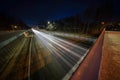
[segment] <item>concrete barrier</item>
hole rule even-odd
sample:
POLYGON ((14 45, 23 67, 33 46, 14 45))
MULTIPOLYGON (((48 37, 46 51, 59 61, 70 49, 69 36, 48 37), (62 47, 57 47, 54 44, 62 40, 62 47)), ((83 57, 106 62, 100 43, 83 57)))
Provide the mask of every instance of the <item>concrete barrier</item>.
POLYGON ((0 48, 1 48, 8 44, 14 40, 16 39, 24 33, 22 33, 18 35, 8 39, 9 40, 6 40, 0 43, 0 48))
POLYGON ((70 78, 70 80, 99 80, 99 73, 101 61, 102 55, 102 49, 104 37, 105 29, 104 29, 97 40, 96 41, 95 43, 86 56, 82 62, 82 63, 79 64, 79 66, 70 78))
MULTIPOLYGON (((30 29, 26 31, 25 31, 21 33, 17 35, 6 40, 0 43, 0 49, 13 41, 24 34, 24 33, 25 32, 28 32, 32 30, 30 29)), ((21 30, 21 31, 22 31, 22 30, 21 30)))

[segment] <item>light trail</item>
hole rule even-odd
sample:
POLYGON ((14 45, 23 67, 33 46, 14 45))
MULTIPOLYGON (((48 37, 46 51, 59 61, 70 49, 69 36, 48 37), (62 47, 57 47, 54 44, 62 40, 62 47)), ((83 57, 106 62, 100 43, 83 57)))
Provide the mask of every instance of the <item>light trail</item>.
MULTIPOLYGON (((64 43, 70 46, 80 49, 86 49, 82 47, 71 43, 71 42, 64 40, 54 36, 49 35, 43 32, 38 31, 34 29, 33 30, 32 28, 33 32, 37 33, 46 38, 50 40, 55 40, 53 41, 60 43, 58 44, 62 44, 63 42, 64 45, 64 43), (62 42, 62 43, 61 43, 61 42, 62 42)), ((94 42, 94 39, 93 40, 94 42)))
POLYGON ((58 36, 66 37, 69 38, 73 38, 86 41, 91 42, 95 42, 96 40, 96 38, 94 37, 86 37, 82 35, 81 36, 77 34, 71 33, 66 33, 62 32, 64 33, 60 32, 53 32, 53 33, 46 31, 42 31, 40 32, 44 32, 48 34, 52 34, 58 36))
POLYGON ((53 36, 48 35, 44 33, 40 32, 36 30, 33 30, 39 38, 39 39, 43 41, 43 43, 47 45, 48 44, 50 44, 51 42, 59 47, 60 47, 64 50, 68 52, 77 57, 80 57, 80 55, 79 55, 73 51, 68 48, 74 48, 72 47, 77 48, 81 50, 88 50, 84 48, 83 48, 69 42, 67 42, 63 40, 61 40, 53 36), (50 42, 48 43, 46 42, 48 41, 44 41, 47 40, 50 42), (43 39, 44 39, 44 40, 43 40, 43 39), (46 43, 47 43, 47 44, 46 44, 46 43))
POLYGON ((74 44, 68 41, 44 33, 42 32, 39 32, 39 31, 32 29, 34 33, 39 36, 39 38, 42 37, 46 38, 48 40, 56 44, 66 45, 66 46, 78 48, 76 49, 87 50, 84 48, 80 46, 74 44), (41 36, 40 35, 41 35, 41 36), (67 44, 67 45, 66 45, 67 44))
POLYGON ((69 68, 69 70, 67 70, 67 72, 75 65, 80 58, 84 58, 82 56, 85 54, 88 49, 81 46, 79 46, 63 39, 61 39, 57 37, 50 35, 47 34, 43 32, 37 31, 39 30, 32 29, 32 30, 35 34, 37 40, 43 45, 50 51, 51 55, 53 55, 53 59, 59 61, 60 59, 60 63, 58 61, 58 64, 62 64, 64 65, 64 64, 68 66, 65 66, 69 68))

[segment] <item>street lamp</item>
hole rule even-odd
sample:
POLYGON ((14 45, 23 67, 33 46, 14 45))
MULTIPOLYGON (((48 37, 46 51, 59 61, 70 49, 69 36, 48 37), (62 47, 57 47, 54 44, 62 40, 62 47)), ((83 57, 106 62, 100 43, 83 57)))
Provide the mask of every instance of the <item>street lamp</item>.
POLYGON ((50 21, 46 22, 49 24, 50 24, 50 21))
POLYGON ((15 26, 13 27, 17 29, 17 26, 15 26))

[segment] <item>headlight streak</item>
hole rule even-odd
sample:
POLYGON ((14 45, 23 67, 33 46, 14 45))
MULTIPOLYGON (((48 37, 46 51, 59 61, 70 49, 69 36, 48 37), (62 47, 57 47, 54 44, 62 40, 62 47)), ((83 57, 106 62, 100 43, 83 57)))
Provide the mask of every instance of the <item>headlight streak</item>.
POLYGON ((32 30, 35 34, 37 38, 38 36, 38 38, 42 43, 42 44, 46 46, 47 48, 51 53, 52 54, 57 57, 61 58, 68 66, 69 64, 69 67, 71 67, 73 62, 75 62, 77 57, 78 60, 82 55, 84 51, 85 52, 87 49, 80 46, 78 46, 74 44, 61 39, 50 35, 46 34, 42 32, 40 32, 36 30, 32 29, 32 30), (77 50, 77 49, 79 49, 79 54, 77 50), (76 48, 72 50, 71 51, 72 48, 76 48), (65 53, 66 52, 68 53, 65 53))
MULTIPOLYGON (((70 45, 68 44, 64 45, 64 43, 63 45, 61 41, 61 43, 54 39, 54 37, 52 37, 49 35, 36 31, 38 34, 38 35, 42 35, 38 37, 40 38, 42 36, 43 37, 55 44, 68 52, 73 54, 75 56, 80 57, 80 55, 78 55, 78 54, 74 52, 69 49, 71 47, 73 47, 78 48, 83 50, 87 50, 80 47, 75 46, 75 45, 74 46, 69 46, 69 48, 64 47, 65 46, 70 45)), ((71 42, 70 44, 72 45, 71 42)))
MULTIPOLYGON (((52 36, 49 35, 42 32, 40 32, 36 30, 33 30, 38 33, 39 33, 43 36, 45 36, 49 38, 50 39, 54 39, 54 41, 60 43, 61 41, 64 45, 64 43, 72 47, 73 47, 83 50, 88 50, 82 47, 71 43, 62 39, 52 36)), ((94 40, 93 39, 93 41, 94 41, 94 40)))
MULTIPOLYGON (((64 58, 62 55, 64 55, 64 54, 54 47, 55 45, 54 46, 48 41, 42 37, 40 35, 39 39, 41 40, 42 44, 46 46, 46 47, 50 52, 50 53, 56 57, 57 59, 58 57, 64 61, 62 62, 64 62, 69 66, 67 67, 72 67, 72 65, 65 59, 64 58)), ((58 46, 57 45, 57 47, 58 47, 58 46)), ((62 48, 62 50, 63 50, 63 49, 62 48)))
POLYGON ((53 36, 51 36, 42 32, 40 32, 36 30, 34 30, 35 32, 48 39, 49 40, 53 40, 55 42, 60 43, 58 44, 64 44, 62 45, 67 44, 67 46, 71 47, 75 47, 75 48, 83 50, 88 50, 80 46, 78 46, 74 44, 72 44, 72 43, 61 39, 53 36), (63 43, 61 43, 61 42, 62 42, 63 43))
MULTIPOLYGON (((56 68, 59 75, 64 74, 63 77, 66 76, 64 75, 70 71, 70 69, 74 68, 75 64, 81 59, 83 59, 83 56, 88 53, 86 53, 88 50, 88 48, 80 46, 79 46, 68 41, 57 37, 51 35, 43 32, 37 31, 39 30, 32 29, 32 30, 34 33, 37 40, 40 44, 44 46, 44 48, 47 48, 44 50, 48 50, 50 53, 49 57, 52 59, 51 62, 53 65, 54 63, 54 67, 49 70, 52 70, 54 68, 55 70, 56 68)), ((53 73, 54 75, 58 75, 55 73, 55 74, 53 73)))
MULTIPOLYGON (((70 67, 71 69, 72 66, 71 63, 68 62, 68 60, 65 59, 63 56, 64 55, 64 53, 62 53, 62 51, 60 52, 60 49, 56 48, 55 45, 54 46, 50 43, 51 42, 45 41, 45 39, 44 38, 41 38, 41 41, 42 41, 43 45, 45 45, 47 49, 49 50, 52 55, 54 55, 54 58, 60 58, 65 64, 67 64, 68 67, 70 67), (43 39, 43 40, 42 40, 43 39)), ((69 58, 70 59, 70 58, 69 58)), ((70 61, 70 60, 69 61, 70 61)))
MULTIPOLYGON (((58 47, 53 47, 53 52, 56 51, 55 55, 56 53, 57 56, 56 57, 59 55, 62 60, 66 62, 66 63, 70 65, 67 61, 68 61, 73 65, 75 61, 76 63, 76 61, 74 57, 70 55, 64 54, 65 52, 62 48, 58 47), (60 51, 61 51, 61 52, 60 53, 60 51)), ((72 67, 71 65, 70 67, 72 67)))
MULTIPOLYGON (((90 37, 79 36, 79 35, 76 35, 71 33, 61 33, 61 32, 55 32, 55 33, 52 33, 59 36, 69 37, 68 38, 75 38, 76 39, 84 40, 85 41, 95 42, 96 41, 96 38, 95 37, 92 37, 92 38, 90 37)), ((49 33, 49 32, 46 32, 46 33, 49 33)), ((44 31, 45 32, 45 31, 44 31)))

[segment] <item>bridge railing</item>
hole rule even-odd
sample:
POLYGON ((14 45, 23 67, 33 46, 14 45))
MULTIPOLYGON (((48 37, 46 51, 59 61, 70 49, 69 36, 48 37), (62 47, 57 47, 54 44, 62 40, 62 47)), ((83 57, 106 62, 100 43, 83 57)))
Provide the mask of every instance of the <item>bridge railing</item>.
POLYGON ((70 80, 99 80, 99 74, 101 61, 102 55, 102 49, 104 37, 105 29, 104 29, 96 41, 92 48, 91 48, 86 56, 82 62, 83 63, 80 63, 78 68, 76 70, 72 75, 70 78, 70 80))

